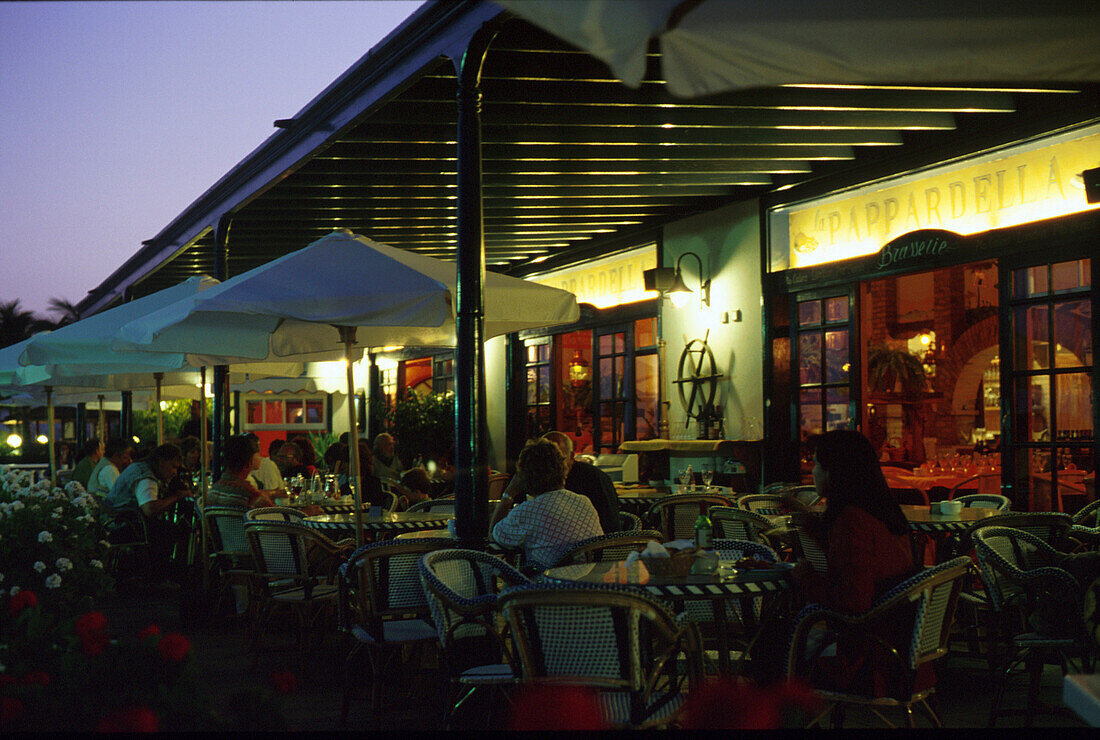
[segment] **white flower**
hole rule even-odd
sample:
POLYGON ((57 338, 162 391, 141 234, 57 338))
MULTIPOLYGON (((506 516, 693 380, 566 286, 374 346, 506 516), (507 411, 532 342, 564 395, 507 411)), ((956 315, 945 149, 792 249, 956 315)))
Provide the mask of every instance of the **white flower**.
POLYGON ((102 569, 104 568, 104 564, 100 560, 96 559, 90 560, 90 565, 97 568, 102 569))
POLYGON ((12 586, 9 592, 9 596, 14 596, 20 592, 21 588, 18 586, 12 586))
POLYGON ((56 562, 56 566, 59 571, 63 572, 69 570, 73 569, 73 564, 71 560, 67 558, 61 557, 56 562))
POLYGON ((51 589, 58 588, 61 584, 61 576, 57 574, 54 574, 46 578, 45 582, 45 586, 51 589))
POLYGON ((51 518, 56 519, 60 519, 61 515, 55 512, 51 514, 51 518))
POLYGON ((25 508, 25 506, 22 501, 17 500, 11 503, 11 511, 19 511, 25 508))
POLYGON ((38 534, 38 540, 40 543, 51 542, 53 541, 53 535, 48 531, 44 530, 38 534))
POLYGON ((36 561, 33 566, 34 570, 39 573, 43 572, 46 568, 45 564, 41 561, 36 561))

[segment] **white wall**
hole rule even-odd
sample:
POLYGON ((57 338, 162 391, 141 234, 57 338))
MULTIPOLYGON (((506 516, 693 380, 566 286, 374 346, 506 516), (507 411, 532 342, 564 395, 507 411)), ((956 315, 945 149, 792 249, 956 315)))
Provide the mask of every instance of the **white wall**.
MULTIPOLYGON (((681 254, 690 251, 698 254, 712 280, 710 309, 700 310, 697 292, 682 308, 676 309, 668 300, 662 301, 662 331, 666 344, 665 398, 669 400, 670 437, 683 436, 686 417, 676 383, 679 361, 687 341, 703 338, 709 328, 708 344, 713 352, 718 371, 726 376, 719 381, 715 403, 722 406, 726 439, 760 439, 762 430, 763 410, 763 361, 760 247, 760 227, 757 203, 749 202, 736 204, 667 225, 664 231, 664 266, 673 267, 681 254), (742 315, 741 322, 734 322, 734 312, 739 309, 742 315), (728 312, 730 323, 722 323, 723 314, 728 312)), ((699 286, 697 261, 688 256, 682 263, 686 285, 695 292, 699 286)))

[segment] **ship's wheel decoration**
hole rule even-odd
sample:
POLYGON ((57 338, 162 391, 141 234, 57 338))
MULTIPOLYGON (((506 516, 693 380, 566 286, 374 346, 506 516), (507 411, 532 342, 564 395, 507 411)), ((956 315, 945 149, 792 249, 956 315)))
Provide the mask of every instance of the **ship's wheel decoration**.
POLYGON ((713 354, 708 344, 709 330, 703 339, 694 339, 687 343, 680 357, 677 378, 673 382, 678 385, 680 399, 688 419, 699 419, 701 415, 712 410, 717 388, 717 383, 724 375, 718 372, 713 354))

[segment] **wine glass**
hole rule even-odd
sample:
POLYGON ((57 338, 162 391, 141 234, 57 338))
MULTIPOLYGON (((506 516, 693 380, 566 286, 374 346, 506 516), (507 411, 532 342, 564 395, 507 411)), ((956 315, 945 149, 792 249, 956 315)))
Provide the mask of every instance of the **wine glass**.
POLYGON ((694 476, 690 465, 686 469, 682 469, 679 475, 679 480, 682 486, 682 490, 689 490, 689 489, 694 476))
POLYGON ((703 467, 701 474, 701 476, 705 489, 709 491, 714 478, 714 472, 712 467, 708 465, 703 467))

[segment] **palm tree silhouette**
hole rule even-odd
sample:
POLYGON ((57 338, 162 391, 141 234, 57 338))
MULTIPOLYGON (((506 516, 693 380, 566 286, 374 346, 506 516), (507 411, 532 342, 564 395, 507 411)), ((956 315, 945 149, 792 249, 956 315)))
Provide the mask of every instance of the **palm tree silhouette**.
POLYGON ((0 346, 8 346, 27 338, 43 328, 43 320, 35 316, 33 312, 22 308, 19 298, 4 302, 0 302, 0 346))
POLYGON ((59 317, 52 322, 55 329, 77 321, 81 318, 78 306, 66 299, 55 297, 49 299, 47 306, 49 310, 59 317))

